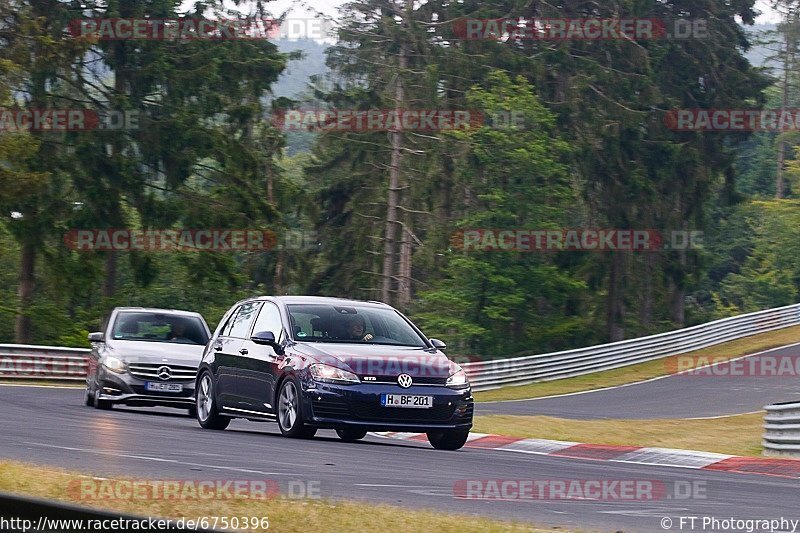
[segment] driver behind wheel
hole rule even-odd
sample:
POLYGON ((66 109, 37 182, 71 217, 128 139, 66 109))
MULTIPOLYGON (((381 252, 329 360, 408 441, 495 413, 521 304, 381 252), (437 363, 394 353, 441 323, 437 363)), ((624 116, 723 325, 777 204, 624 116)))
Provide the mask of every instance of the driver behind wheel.
POLYGON ((369 341, 374 338, 372 334, 366 333, 366 327, 364 318, 360 315, 355 315, 350 318, 347 333, 349 340, 369 341))

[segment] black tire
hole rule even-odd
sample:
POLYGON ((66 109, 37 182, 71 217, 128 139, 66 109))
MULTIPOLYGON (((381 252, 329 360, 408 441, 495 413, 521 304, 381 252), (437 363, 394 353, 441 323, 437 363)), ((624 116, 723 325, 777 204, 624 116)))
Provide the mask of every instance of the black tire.
POLYGON ((277 400, 277 419, 280 430, 283 436, 291 438, 311 438, 316 434, 317 428, 306 425, 304 419, 300 405, 300 388, 294 378, 287 378, 281 385, 277 400))
POLYGON ((196 392, 196 406, 190 410, 194 409, 198 422, 203 429, 219 430, 223 430, 227 428, 232 418, 220 415, 217 409, 216 401, 213 386, 213 380, 210 372, 204 371, 200 376, 197 383, 196 392))
POLYGON ((87 384, 85 392, 84 404, 88 407, 93 407, 94 405, 94 396, 91 390, 90 389, 88 384, 87 384))
POLYGON ((112 402, 108 400, 103 400, 99 398, 100 390, 96 389, 94 392, 94 407, 101 410, 111 410, 113 406, 112 402))
POLYGON ((340 439, 346 442, 354 442, 362 439, 366 436, 367 432, 366 430, 354 429, 337 429, 336 432, 340 439))
POLYGON ((457 450, 463 447, 467 441, 469 433, 468 431, 463 431, 449 430, 451 431, 435 432, 428 432, 427 435, 429 442, 435 449, 446 450, 457 450))

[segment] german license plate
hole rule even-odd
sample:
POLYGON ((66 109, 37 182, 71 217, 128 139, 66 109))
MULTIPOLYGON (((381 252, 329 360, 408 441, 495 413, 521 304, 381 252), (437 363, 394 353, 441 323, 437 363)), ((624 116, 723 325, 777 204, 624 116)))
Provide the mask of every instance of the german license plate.
POLYGON ((395 394, 381 394, 381 405, 385 407, 416 408, 424 409, 433 407, 433 397, 431 396, 405 395, 395 394))
POLYGON ((149 382, 145 382, 145 390, 153 392, 163 392, 178 393, 183 391, 183 385, 178 383, 169 383, 149 382))

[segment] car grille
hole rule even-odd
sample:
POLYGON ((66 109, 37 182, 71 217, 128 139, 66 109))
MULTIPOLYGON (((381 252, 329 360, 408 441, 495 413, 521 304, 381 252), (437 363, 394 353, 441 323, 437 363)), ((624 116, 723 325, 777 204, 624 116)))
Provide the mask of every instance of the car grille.
POLYGON ((384 421, 384 420, 423 421, 439 421, 443 422, 451 419, 455 410, 455 405, 440 404, 428 409, 417 409, 389 408, 381 406, 377 401, 373 402, 367 401, 351 401, 352 412, 355 417, 365 420, 384 421))
MULTIPOLYGON (((433 385, 444 386, 448 378, 444 377, 419 376, 412 376, 414 386, 415 385, 433 385)), ((366 375, 361 375, 362 382, 366 384, 387 384, 398 385, 397 376, 373 376, 377 378, 373 381, 364 381, 363 378, 366 375)))
POLYGON ((350 410, 346 402, 341 400, 327 400, 318 401, 315 399, 312 404, 314 415, 318 417, 333 418, 337 418, 348 417, 350 410))
POLYGON ((146 380, 155 380, 168 382, 173 381, 192 381, 196 378, 197 368, 192 366, 177 365, 173 365, 166 363, 129 363, 128 368, 131 375, 139 379, 146 380), (160 378, 158 374, 158 370, 163 367, 168 367, 171 373, 171 377, 165 380, 160 378))

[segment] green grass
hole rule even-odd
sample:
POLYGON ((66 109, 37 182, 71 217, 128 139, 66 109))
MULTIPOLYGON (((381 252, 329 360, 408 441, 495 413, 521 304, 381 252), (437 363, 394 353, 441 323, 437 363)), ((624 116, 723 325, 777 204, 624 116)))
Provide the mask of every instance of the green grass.
MULTIPOLYGON (((164 499, 152 500, 111 499, 100 502, 76 502, 75 485, 89 476, 74 472, 9 461, 0 461, 0 491, 89 506, 145 517, 196 519, 202 517, 269 517, 269 531, 288 532, 329 531, 383 533, 387 531, 420 532, 526 532, 541 533, 565 530, 558 528, 541 528, 518 522, 494 520, 475 516, 449 514, 434 510, 413 510, 387 505, 350 501, 319 500, 315 499, 285 500, 280 498, 256 500, 228 498, 207 500, 176 500, 164 499)), ((266 531, 266 529, 248 529, 247 531, 266 531)), ((187 479, 201 481, 196 476, 187 479)))
POLYGON ((688 356, 715 362, 731 359, 800 341, 800 325, 751 336, 696 351, 611 370, 560 380, 536 383, 525 385, 504 387, 499 389, 475 393, 476 401, 494 401, 533 398, 585 391, 637 382, 670 374, 677 366, 680 357, 685 361, 688 356))
POLYGON ((473 431, 529 438, 537 438, 598 444, 675 448, 707 451, 735 455, 761 456, 761 442, 764 413, 758 413, 703 420, 671 419, 643 420, 572 420, 541 416, 488 415, 476 417, 473 431))

